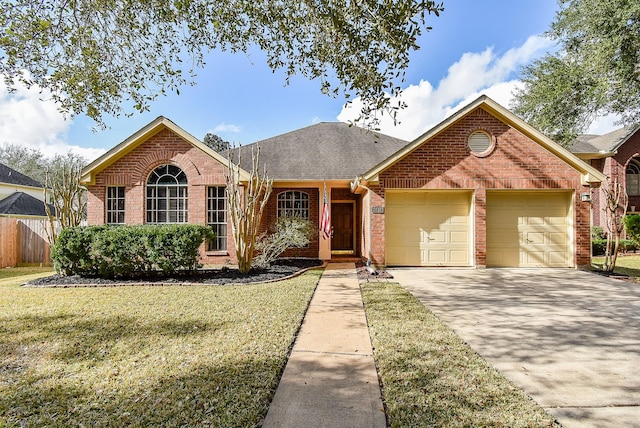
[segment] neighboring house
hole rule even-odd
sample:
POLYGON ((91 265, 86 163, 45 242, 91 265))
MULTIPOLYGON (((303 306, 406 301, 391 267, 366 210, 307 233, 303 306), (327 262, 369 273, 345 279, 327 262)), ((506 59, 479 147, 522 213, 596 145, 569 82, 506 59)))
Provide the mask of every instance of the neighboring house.
MULTIPOLYGON (((307 248, 290 249, 285 255, 330 259, 344 254, 366 258, 376 265, 493 267, 498 266, 534 267, 541 266, 576 267, 590 264, 590 204, 580 197, 605 180, 605 176, 484 95, 410 143, 341 123, 321 123, 236 149, 231 158, 241 158, 240 182, 247 181, 252 147, 260 146, 260 162, 274 181, 274 188, 265 212, 262 230, 274 224, 279 215, 300 215, 319 225, 325 185, 329 196, 333 233, 329 240, 318 235, 307 248)), ((228 160, 164 117, 160 117, 84 168, 82 182, 89 188, 88 224, 132 224, 178 222, 209 224, 218 232, 218 239, 202 249, 203 263, 235 261, 224 190, 228 160)))
MULTIPOLYGON (((622 128, 603 135, 580 135, 570 150, 579 157, 601 172, 613 182, 621 183, 625 188, 629 199, 627 212, 640 212, 640 125, 622 128)), ((592 195, 593 214, 593 226, 605 226, 605 198, 602 188, 598 191, 594 191, 592 195)))
MULTIPOLYGON (((0 216, 9 217, 36 218, 47 218, 44 203, 45 194, 43 186, 37 181, 1 163, 0 164, 0 216)), ((51 204, 49 208, 53 211, 51 204)))
MULTIPOLYGON (((46 229, 48 222, 44 204, 44 188, 39 182, 0 163, 0 267, 15 266, 22 263, 50 263, 49 248, 47 240, 46 229)), ((54 208, 50 206, 51 212, 54 212, 54 208)))
MULTIPOLYGON (((8 217, 31 218, 47 218, 46 210, 43 201, 23 192, 14 192, 14 193, 0 201, 0 216, 8 217)), ((49 205, 50 212, 55 215, 55 208, 51 205, 49 205)))

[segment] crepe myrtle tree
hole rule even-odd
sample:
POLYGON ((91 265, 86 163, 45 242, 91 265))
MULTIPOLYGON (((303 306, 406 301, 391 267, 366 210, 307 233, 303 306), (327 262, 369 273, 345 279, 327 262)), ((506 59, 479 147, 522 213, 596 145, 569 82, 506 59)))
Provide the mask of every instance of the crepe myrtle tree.
POLYGON ((628 198, 624 186, 616 179, 611 179, 609 177, 603 185, 603 191, 605 198, 605 205, 603 209, 605 216, 607 234, 606 239, 606 246, 604 260, 602 270, 610 273, 614 271, 617 260, 617 257, 620 245, 620 238, 624 228, 624 223, 623 219, 627 209, 628 203, 628 198))
POLYGON ((72 0, 0 0, 0 69, 8 86, 14 88, 17 82, 47 90, 63 112, 70 114, 84 113, 104 127, 103 114, 116 116, 149 110, 150 102, 165 92, 179 93, 179 87, 195 83, 197 69, 205 67, 205 57, 212 51, 227 51, 246 54, 256 47, 265 53, 267 65, 274 71, 283 69, 287 80, 295 74, 319 81, 320 91, 337 97, 341 92, 345 98, 361 97, 365 105, 363 115, 391 106, 390 99, 401 92, 399 84, 404 78, 412 51, 419 49, 418 38, 431 29, 426 20, 443 12, 443 4, 428 0, 280 0, 72 0))
POLYGON ((44 183, 45 189, 45 211, 47 215, 49 224, 47 231, 49 243, 53 246, 57 239, 59 230, 79 226, 86 215, 87 201, 86 188, 80 184, 81 174, 85 159, 72 153, 55 157, 46 170, 44 183), (46 200, 49 195, 50 201, 46 200))
POLYGON ((252 166, 245 186, 241 184, 240 152, 238 151, 237 164, 229 151, 228 170, 226 176, 226 191, 233 237, 238 261, 239 272, 247 273, 251 269, 263 213, 272 191, 273 180, 268 178, 265 167, 260 174, 259 159, 260 150, 259 146, 255 149, 251 148, 252 166))

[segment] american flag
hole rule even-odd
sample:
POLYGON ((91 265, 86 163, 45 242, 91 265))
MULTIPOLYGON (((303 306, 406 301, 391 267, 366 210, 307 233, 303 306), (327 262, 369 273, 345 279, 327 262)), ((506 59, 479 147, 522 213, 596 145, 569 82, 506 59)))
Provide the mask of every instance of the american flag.
POLYGON ((325 240, 329 238, 331 234, 331 225, 330 212, 329 208, 327 191, 326 186, 326 181, 324 184, 324 196, 323 209, 320 228, 323 236, 325 240))

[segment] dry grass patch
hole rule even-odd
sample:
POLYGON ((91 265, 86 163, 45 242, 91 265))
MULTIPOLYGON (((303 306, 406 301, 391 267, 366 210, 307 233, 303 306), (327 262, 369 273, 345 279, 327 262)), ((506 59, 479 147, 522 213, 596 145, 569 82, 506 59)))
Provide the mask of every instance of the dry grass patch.
POLYGON ((388 421, 392 427, 433 427, 437 426, 458 427, 480 426, 503 427, 536 427, 559 426, 554 419, 520 390, 516 388, 450 330, 442 324, 436 316, 397 283, 368 283, 362 285, 362 289, 371 336, 387 409, 388 421))
POLYGON ((266 413, 295 336, 322 271, 312 270, 298 277, 276 283, 234 286, 80 288, 61 289, 0 286, 0 426, 83 426, 90 427, 149 426, 259 426, 266 413))
POLYGON ((37 278, 51 275, 55 273, 53 267, 43 266, 45 267, 32 266, 34 267, 18 267, 4 268, 0 269, 0 286, 4 286, 23 283, 37 278))
MULTIPOLYGON (((637 280, 640 280, 640 255, 632 255, 620 254, 617 259, 616 266, 614 270, 615 273, 628 276, 637 280)), ((601 269, 604 261, 604 257, 593 257, 592 262, 597 269, 601 269)))

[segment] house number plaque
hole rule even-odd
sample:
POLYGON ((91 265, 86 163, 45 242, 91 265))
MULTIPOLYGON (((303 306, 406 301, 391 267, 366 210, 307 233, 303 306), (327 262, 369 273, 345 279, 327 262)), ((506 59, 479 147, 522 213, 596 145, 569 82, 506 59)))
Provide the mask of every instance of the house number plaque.
POLYGON ((372 206, 372 208, 371 209, 373 214, 383 214, 384 212, 384 207, 382 206, 372 206))

